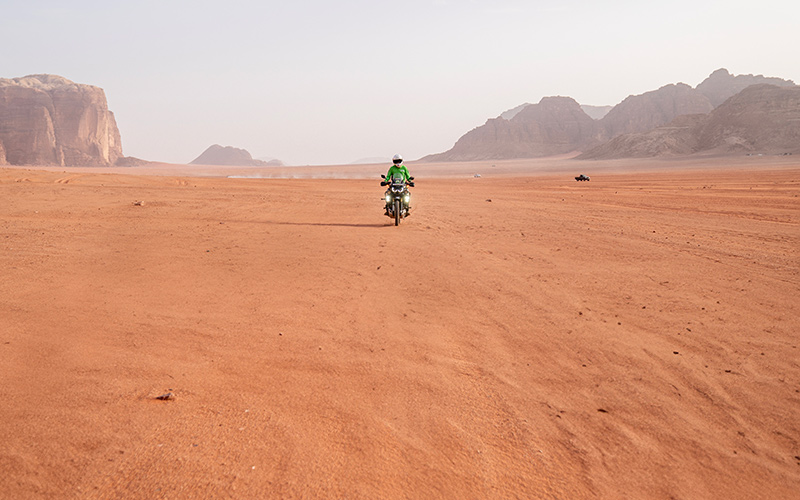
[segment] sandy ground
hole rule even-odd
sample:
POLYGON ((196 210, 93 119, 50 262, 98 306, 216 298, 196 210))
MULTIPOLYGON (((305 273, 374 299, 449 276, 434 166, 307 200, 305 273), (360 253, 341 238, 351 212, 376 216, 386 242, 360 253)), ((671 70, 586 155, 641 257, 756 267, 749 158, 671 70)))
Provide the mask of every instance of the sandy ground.
POLYGON ((481 164, 466 165, 432 179, 417 167, 413 215, 396 228, 381 214, 381 189, 374 180, 252 179, 168 176, 175 172, 124 169, 133 175, 0 168, 0 498, 562 498, 797 498, 800 484, 800 161, 771 165, 735 164, 733 169, 664 171, 631 164, 587 164, 588 184, 540 168, 523 176, 510 162, 497 165, 498 175, 470 176, 481 164), (173 401, 154 399, 172 391, 173 401))

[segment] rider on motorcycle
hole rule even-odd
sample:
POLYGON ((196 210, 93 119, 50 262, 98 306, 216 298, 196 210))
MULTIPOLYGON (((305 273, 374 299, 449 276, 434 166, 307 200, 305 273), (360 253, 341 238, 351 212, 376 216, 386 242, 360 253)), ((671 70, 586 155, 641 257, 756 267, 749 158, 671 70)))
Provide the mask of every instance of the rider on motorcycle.
MULTIPOLYGON (((410 179, 407 168, 403 164, 403 159, 400 154, 396 154, 392 159, 393 164, 387 172, 385 179, 387 184, 391 183, 391 179, 394 177, 402 179, 404 183, 409 183, 410 179)), ((390 215, 390 208, 388 200, 385 207, 386 215, 390 215)), ((387 189, 386 194, 390 193, 390 189, 387 189)), ((406 205, 409 210, 411 205, 406 205)))

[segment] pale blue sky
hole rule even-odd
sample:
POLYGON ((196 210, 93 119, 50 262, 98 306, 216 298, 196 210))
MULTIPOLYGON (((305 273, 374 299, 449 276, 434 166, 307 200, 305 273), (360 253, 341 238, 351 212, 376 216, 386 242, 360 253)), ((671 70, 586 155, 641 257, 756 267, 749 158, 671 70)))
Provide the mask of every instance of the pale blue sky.
POLYGON ((187 163, 213 143, 245 148, 255 156, 274 156, 291 164, 345 163, 365 157, 389 157, 398 151, 410 159, 446 150, 464 133, 510 108, 551 95, 568 95, 583 104, 616 104, 626 97, 680 81, 695 86, 716 68, 725 67, 734 74, 749 73, 788 78, 800 84, 800 1, 602 1, 563 0, 548 2, 511 0, 299 1, 187 1, 183 0, 95 1, 0 0, 0 78, 47 72, 104 88, 121 130, 124 154, 151 160, 187 163))

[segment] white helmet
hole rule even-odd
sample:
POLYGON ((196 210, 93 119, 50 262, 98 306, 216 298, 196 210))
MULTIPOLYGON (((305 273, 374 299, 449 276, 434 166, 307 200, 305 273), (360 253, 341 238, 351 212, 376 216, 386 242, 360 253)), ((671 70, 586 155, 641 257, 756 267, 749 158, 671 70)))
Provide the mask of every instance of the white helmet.
POLYGON ((401 155, 396 153, 392 159, 393 163, 397 165, 401 164, 403 161, 403 159, 401 155))

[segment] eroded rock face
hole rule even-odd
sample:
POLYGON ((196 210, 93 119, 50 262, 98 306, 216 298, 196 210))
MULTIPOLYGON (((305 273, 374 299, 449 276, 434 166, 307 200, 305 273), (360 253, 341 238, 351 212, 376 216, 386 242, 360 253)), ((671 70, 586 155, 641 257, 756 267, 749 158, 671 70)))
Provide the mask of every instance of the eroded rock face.
POLYGON ((460 138, 451 150, 444 153, 424 157, 423 161, 460 161, 540 157, 571 152, 595 140, 597 131, 597 122, 588 116, 574 99, 567 97, 545 97, 537 104, 528 105, 516 112, 510 120, 500 117, 488 120, 484 125, 469 132, 460 138))
POLYGON ((586 113, 577 113, 575 101, 566 97, 545 98, 538 104, 524 104, 509 110, 462 136, 450 151, 425 157, 422 161, 458 161, 538 157, 580 150, 585 152, 580 158, 613 158, 682 155, 715 150, 724 153, 761 150, 793 153, 800 145, 796 128, 800 125, 793 91, 783 93, 779 90, 797 88, 792 81, 759 75, 731 75, 726 69, 718 69, 694 89, 683 83, 666 85, 654 91, 630 96, 614 107, 579 106, 586 113), (750 88, 766 85, 756 92, 750 88), (587 119, 595 118, 593 126, 587 119))
POLYGON ((667 124, 680 115, 697 114, 707 114, 714 108, 706 96, 686 84, 679 83, 663 86, 657 90, 634 96, 630 96, 617 105, 605 116, 599 122, 607 139, 611 139, 622 134, 637 133, 642 133, 667 124))
POLYGON ((708 115, 702 114, 681 115, 668 124, 646 132, 622 134, 580 155, 578 159, 644 158, 649 157, 692 154, 697 148, 697 140, 696 133, 698 125, 704 122, 708 115))
POLYGON ((783 87, 766 84, 750 85, 708 114, 686 115, 680 116, 667 125, 642 133, 623 134, 602 145, 584 153, 579 159, 604 159, 709 153, 728 154, 738 153, 791 154, 800 153, 800 87, 783 87))
POLYGON ((796 153, 800 152, 800 86, 789 87, 766 84, 750 85, 734 96, 728 99, 710 114, 697 133, 698 140, 697 151, 716 150, 722 152, 759 152, 771 154, 777 154, 789 152, 796 153))
POLYGON ((726 69, 722 68, 715 71, 695 88, 707 97, 714 107, 717 107, 725 101, 751 85, 764 84, 769 84, 784 87, 793 87, 795 82, 775 77, 765 77, 762 75, 733 75, 726 69))
POLYGON ((97 87, 75 83, 56 75, 31 75, 22 78, 0 79, 0 142, 3 146, 7 163, 15 165, 104 166, 114 164, 122 155, 120 135, 112 112, 108 110, 106 98, 103 90, 97 87))

